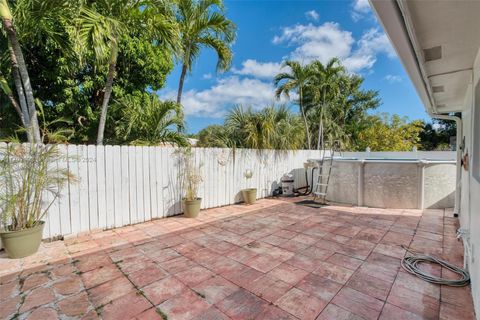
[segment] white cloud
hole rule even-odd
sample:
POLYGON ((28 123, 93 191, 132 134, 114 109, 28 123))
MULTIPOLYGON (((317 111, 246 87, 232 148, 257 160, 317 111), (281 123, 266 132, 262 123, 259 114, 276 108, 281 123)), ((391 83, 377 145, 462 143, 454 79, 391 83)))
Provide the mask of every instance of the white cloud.
MULTIPOLYGON (((275 99, 275 90, 271 82, 265 82, 257 79, 245 78, 241 78, 237 76, 230 76, 217 81, 215 85, 210 88, 203 90, 196 90, 194 89, 186 91, 182 96, 182 104, 186 115, 219 118, 223 117, 227 109, 237 104, 250 105, 254 108, 260 109, 272 103, 275 99)), ((175 91, 168 91, 159 95, 164 99, 173 99, 177 96, 175 91)))
POLYGON ((273 77, 277 75, 282 69, 281 63, 271 62, 259 62, 253 59, 248 59, 242 62, 242 68, 238 69, 233 68, 231 71, 234 73, 239 75, 252 76, 256 78, 273 79, 273 77))
POLYGON ((212 79, 212 77, 213 77, 211 73, 206 73, 208 74, 205 74, 201 77, 204 79, 209 80, 207 79, 212 79))
POLYGON ((320 17, 319 13, 314 10, 310 10, 310 11, 305 12, 305 15, 307 19, 311 20, 318 21, 320 17))
POLYGON ((394 83, 402 82, 403 80, 403 78, 401 76, 388 74, 388 75, 385 76, 385 80, 389 81, 388 82, 393 84, 394 83))
POLYGON ((286 27, 282 29, 282 34, 274 37, 273 44, 285 44, 296 47, 294 51, 290 54, 289 58, 306 63, 316 59, 322 62, 326 62, 333 57, 346 57, 350 54, 354 39, 350 31, 341 30, 338 23, 328 22, 318 26, 312 24, 304 25, 297 24, 291 27, 286 27))
POLYGON ((318 26, 313 24, 303 25, 298 24, 294 26, 283 28, 281 34, 274 37, 273 44, 284 44, 295 48, 288 57, 301 62, 306 63, 317 59, 324 63, 334 57, 338 57, 350 72, 358 72, 372 68, 376 61, 378 54, 385 54, 390 57, 395 57, 395 53, 386 35, 382 32, 375 28, 367 30, 363 34, 359 40, 355 40, 351 32, 342 29, 338 23, 331 22, 327 22, 318 26))
POLYGON ((368 16, 372 16, 371 14, 371 10, 370 5, 368 0, 354 0, 352 6, 351 16, 354 21, 359 21, 359 20, 368 16))

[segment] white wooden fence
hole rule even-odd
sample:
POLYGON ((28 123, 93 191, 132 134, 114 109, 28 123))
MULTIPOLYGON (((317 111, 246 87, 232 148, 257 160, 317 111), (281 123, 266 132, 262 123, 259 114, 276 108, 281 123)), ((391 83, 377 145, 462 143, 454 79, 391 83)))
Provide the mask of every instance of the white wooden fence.
MULTIPOLYGON (((179 164, 174 148, 162 147, 126 146, 59 145, 60 150, 68 156, 68 161, 56 164, 60 168, 67 168, 79 180, 64 187, 60 196, 50 207, 43 238, 49 238, 77 233, 88 230, 113 228, 178 214, 182 212, 181 200, 183 194, 179 177, 179 164)), ((210 208, 241 202, 241 189, 256 186, 258 199, 268 196, 279 186, 281 176, 286 173, 294 173, 297 187, 305 184, 303 164, 309 158, 318 158, 321 152, 313 150, 285 151, 264 150, 207 148, 193 148, 195 164, 202 164, 201 171, 204 181, 200 187, 199 196, 203 199, 201 208, 210 208), (253 177, 247 180, 243 174, 248 168, 254 172, 253 177)))

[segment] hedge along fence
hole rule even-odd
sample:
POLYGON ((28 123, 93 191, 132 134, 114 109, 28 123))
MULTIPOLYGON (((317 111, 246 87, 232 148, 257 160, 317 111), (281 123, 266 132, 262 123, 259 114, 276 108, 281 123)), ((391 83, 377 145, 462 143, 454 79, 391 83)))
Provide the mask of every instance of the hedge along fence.
MULTIPOLYGON (((183 194, 179 172, 179 161, 174 148, 168 147, 128 146, 58 145, 59 150, 66 155, 68 160, 57 162, 58 168, 67 168, 78 180, 63 187, 61 194, 50 207, 44 231, 44 238, 63 236, 96 229, 109 229, 175 215, 183 213, 181 202, 183 194)), ((305 185, 305 178, 303 164, 308 158, 320 158, 320 151, 314 150, 281 151, 269 150, 204 148, 192 148, 195 162, 200 168, 203 179, 199 192, 202 202, 202 209, 229 205, 242 201, 240 190, 249 187, 257 188, 257 198, 269 197, 278 186, 284 173, 294 173, 296 188, 305 185), (247 169, 253 170, 253 177, 247 180, 243 175, 247 169)), ((52 199, 44 198, 45 206, 52 199)))

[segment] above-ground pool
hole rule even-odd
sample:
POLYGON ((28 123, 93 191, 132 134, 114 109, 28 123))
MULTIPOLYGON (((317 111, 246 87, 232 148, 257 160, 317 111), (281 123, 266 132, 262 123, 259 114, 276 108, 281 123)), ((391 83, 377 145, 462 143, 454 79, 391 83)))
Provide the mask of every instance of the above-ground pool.
POLYGON ((343 157, 334 159, 328 190, 327 201, 372 207, 387 208, 421 209, 426 208, 447 208, 454 207, 456 176, 456 161, 445 159, 368 158, 343 157))

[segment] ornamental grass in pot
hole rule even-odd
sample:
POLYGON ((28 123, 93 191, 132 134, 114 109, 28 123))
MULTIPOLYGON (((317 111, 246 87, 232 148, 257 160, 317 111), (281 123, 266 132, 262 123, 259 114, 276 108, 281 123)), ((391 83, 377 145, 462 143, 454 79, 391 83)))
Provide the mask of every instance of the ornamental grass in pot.
POLYGON ((21 258, 35 253, 38 249, 41 242, 46 216, 50 207, 59 195, 62 188, 68 181, 73 179, 68 170, 58 168, 57 164, 65 158, 55 145, 31 144, 11 144, 0 145, 0 205, 1 219, 0 236, 3 247, 10 258, 21 258), (43 201, 47 195, 51 195, 48 202, 43 201))
POLYGON ((180 172, 182 179, 182 185, 184 190, 183 207, 184 211, 184 215, 189 218, 196 218, 200 211, 201 204, 202 198, 198 197, 198 193, 199 187, 203 180, 201 174, 201 165, 196 166, 194 157, 190 148, 180 150, 180 162, 181 168, 180 172))
MULTIPOLYGON (((249 205, 255 203, 256 200, 257 190, 256 188, 245 188, 247 189, 242 189, 242 194, 245 204, 249 205)), ((247 180, 247 181, 251 179, 253 175, 253 171, 248 169, 247 169, 244 174, 244 176, 247 180)))

